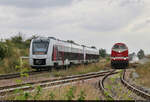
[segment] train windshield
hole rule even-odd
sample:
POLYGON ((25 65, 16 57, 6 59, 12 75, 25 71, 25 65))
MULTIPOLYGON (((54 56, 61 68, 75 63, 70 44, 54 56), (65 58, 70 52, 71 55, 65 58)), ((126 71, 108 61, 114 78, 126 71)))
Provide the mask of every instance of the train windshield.
POLYGON ((38 54, 36 55, 43 54, 47 54, 49 43, 48 41, 35 41, 37 42, 33 42, 33 54, 38 54))
POLYGON ((125 45, 120 45, 120 49, 127 49, 125 45))
POLYGON ((124 45, 115 45, 114 44, 113 49, 126 49, 128 48, 124 45))
POLYGON ((119 45, 115 45, 114 44, 113 49, 119 49, 119 45))

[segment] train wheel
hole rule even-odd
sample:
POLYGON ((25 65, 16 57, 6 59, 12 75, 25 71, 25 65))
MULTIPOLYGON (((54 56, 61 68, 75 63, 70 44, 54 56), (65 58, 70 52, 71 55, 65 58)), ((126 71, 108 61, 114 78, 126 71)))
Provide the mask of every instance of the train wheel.
POLYGON ((69 65, 69 68, 73 66, 73 65, 72 61, 69 65))
POLYGON ((59 70, 60 69, 57 62, 56 64, 55 62, 54 67, 54 69, 59 70))
POLYGON ((114 64, 115 63, 111 62, 111 68, 114 68, 114 64))
POLYGON ((52 67, 48 67, 48 71, 51 72, 52 71, 52 67))
POLYGON ((67 69, 67 65, 64 65, 63 68, 65 71, 67 69))

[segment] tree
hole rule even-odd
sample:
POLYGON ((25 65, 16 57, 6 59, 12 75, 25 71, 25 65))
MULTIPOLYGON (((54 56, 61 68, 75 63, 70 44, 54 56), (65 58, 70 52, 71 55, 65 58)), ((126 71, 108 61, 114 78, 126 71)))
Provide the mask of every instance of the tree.
POLYGON ((67 42, 74 43, 76 43, 72 40, 67 40, 67 42))
POLYGON ((94 46, 92 46, 90 47, 96 49, 96 47, 94 46))
POLYGON ((144 58, 145 55, 143 50, 141 48, 140 50, 137 54, 138 58, 140 59, 144 58))
POLYGON ((2 60, 5 56, 6 58, 7 52, 7 46, 4 44, 0 42, 0 60, 2 60))
POLYGON ((19 31, 18 35, 15 36, 11 38, 12 42, 16 43, 20 43, 19 44, 23 42, 23 36, 19 31))
POLYGON ((102 48, 99 50, 99 52, 100 56, 104 58, 105 56, 106 58, 107 53, 106 55, 106 50, 102 48))
POLYGON ((136 55, 134 51, 133 53, 129 54, 129 60, 132 60, 134 58, 132 57, 136 55))

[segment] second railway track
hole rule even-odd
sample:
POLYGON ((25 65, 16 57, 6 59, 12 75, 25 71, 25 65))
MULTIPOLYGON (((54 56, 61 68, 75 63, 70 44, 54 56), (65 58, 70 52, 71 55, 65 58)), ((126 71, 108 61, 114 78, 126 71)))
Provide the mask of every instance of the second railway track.
POLYGON ((138 87, 129 83, 127 83, 129 82, 125 80, 126 70, 127 69, 125 69, 121 77, 120 78, 123 85, 124 85, 130 90, 137 95, 142 97, 147 100, 150 100, 150 94, 141 89, 137 88, 138 87))
MULTIPOLYGON (((143 99, 150 100, 150 94, 149 93, 144 91, 144 90, 141 89, 143 88, 140 88, 135 85, 133 85, 126 80, 125 77, 126 73, 126 69, 124 69, 122 75, 120 76, 120 80, 122 84, 126 87, 128 88, 126 89, 128 89, 134 93, 138 96, 142 97, 143 99)), ((115 70, 111 72, 110 72, 104 76, 102 80, 100 80, 99 85, 100 88, 104 96, 109 99, 114 99, 112 95, 111 94, 107 94, 107 90, 105 89, 104 82, 107 78, 113 74, 115 73, 113 73, 115 70)))
MULTIPOLYGON (((10 79, 20 77, 21 75, 21 73, 12 73, 10 74, 6 74, 0 75, 0 80, 6 79, 10 79)), ((47 70, 42 70, 44 71, 35 71, 23 72, 28 74, 31 75, 40 74, 42 72, 47 72, 47 70)))
POLYGON ((105 88, 104 83, 105 79, 111 75, 118 73, 119 72, 113 73, 117 70, 112 70, 112 71, 105 75, 102 80, 99 81, 99 87, 102 92, 103 95, 109 99, 114 99, 112 98, 114 97, 109 94, 106 95, 107 91, 105 88))

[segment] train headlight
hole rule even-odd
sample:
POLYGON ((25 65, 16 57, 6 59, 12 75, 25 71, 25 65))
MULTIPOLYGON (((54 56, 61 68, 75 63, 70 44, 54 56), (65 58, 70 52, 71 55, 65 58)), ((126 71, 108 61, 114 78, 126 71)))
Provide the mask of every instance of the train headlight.
POLYGON ((127 58, 124 58, 125 61, 127 58))

